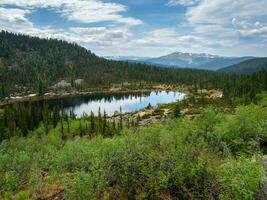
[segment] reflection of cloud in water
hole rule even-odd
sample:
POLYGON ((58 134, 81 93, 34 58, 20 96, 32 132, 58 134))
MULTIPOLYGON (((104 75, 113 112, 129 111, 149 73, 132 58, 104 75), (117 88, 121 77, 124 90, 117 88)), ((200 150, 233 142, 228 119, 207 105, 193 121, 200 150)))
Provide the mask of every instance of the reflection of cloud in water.
POLYGON ((103 115, 104 109, 108 115, 112 115, 115 111, 119 111, 121 106, 123 112, 129 112, 136 111, 140 109, 145 108, 149 103, 153 106, 154 106, 161 103, 168 103, 173 102, 177 100, 181 100, 185 97, 183 93, 175 92, 166 92, 162 91, 164 92, 151 92, 150 96, 142 97, 136 97, 132 96, 128 98, 117 100, 114 97, 110 102, 103 99, 99 100, 90 101, 87 103, 82 103, 82 104, 71 107, 66 108, 66 110, 68 110, 73 109, 74 113, 79 117, 80 117, 85 113, 89 115, 90 115, 91 111, 97 116, 99 108, 101 109, 101 112, 103 115))
POLYGON ((83 115, 83 113, 86 113, 90 115, 91 111, 96 115, 98 114, 98 113, 99 107, 103 115, 104 109, 108 115, 110 115, 114 114, 115 111, 119 111, 121 106, 122 110, 122 112, 129 112, 123 108, 125 107, 123 106, 133 104, 140 102, 140 98, 133 98, 131 99, 117 100, 113 100, 110 102, 103 100, 96 101, 92 101, 87 103, 84 103, 78 106, 74 107, 74 113, 79 117, 83 115))

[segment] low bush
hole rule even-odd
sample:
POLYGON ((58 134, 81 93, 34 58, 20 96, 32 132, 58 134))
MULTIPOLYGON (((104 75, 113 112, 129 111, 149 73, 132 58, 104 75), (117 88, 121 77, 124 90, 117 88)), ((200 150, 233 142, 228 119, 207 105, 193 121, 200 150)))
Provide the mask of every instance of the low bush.
MULTIPOLYGON (((13 198, 18 195, 18 199, 28 198, 24 191, 29 191, 30 197, 34 199, 40 198, 43 193, 47 190, 46 185, 50 185, 50 193, 46 194, 46 199, 54 191, 63 191, 66 199, 255 199, 260 195, 266 174, 260 160, 261 154, 265 148, 262 144, 266 142, 266 132, 267 115, 264 108, 254 105, 238 107, 234 114, 226 114, 218 112, 212 108, 204 109, 199 116, 192 120, 182 119, 170 121, 167 125, 153 125, 133 131, 125 130, 121 135, 110 138, 105 138, 98 136, 92 139, 76 136, 63 140, 58 127, 52 129, 45 135, 45 130, 41 127, 24 138, 14 138, 3 141, 0 145, 0 193, 4 199, 7 193, 13 198), (48 184, 54 182, 58 184, 48 184)), ((77 124, 75 120, 70 124, 77 124)))

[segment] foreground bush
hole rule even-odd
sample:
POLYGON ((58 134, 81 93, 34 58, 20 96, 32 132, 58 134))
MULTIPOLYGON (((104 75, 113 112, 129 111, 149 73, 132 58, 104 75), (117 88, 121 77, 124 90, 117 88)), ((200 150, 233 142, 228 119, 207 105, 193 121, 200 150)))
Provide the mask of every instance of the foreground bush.
POLYGON ((116 136, 112 138, 100 138, 90 139, 77 137, 63 141, 57 128, 51 130, 48 134, 44 134, 45 130, 41 127, 26 138, 13 138, 9 141, 4 141, 0 146, 0 191, 2 196, 16 197, 38 199, 53 197, 72 199, 201 199, 258 199, 266 197, 264 192, 266 173, 263 168, 261 155, 265 148, 262 144, 266 143, 266 127, 267 117, 265 109, 259 106, 251 105, 238 108, 233 115, 218 113, 211 108, 204 110, 201 115, 193 120, 180 119, 180 121, 173 121, 166 125, 155 125, 145 128, 141 128, 135 132, 129 130, 124 132, 121 136, 116 136))

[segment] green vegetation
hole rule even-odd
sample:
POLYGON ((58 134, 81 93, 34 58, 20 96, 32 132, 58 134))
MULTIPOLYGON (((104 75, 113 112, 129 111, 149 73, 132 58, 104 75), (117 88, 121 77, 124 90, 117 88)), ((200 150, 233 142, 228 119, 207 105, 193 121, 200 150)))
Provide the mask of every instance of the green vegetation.
MULTIPOLYGON (((33 199, 44 198, 48 195, 62 195, 69 199, 164 199, 168 198, 175 199, 256 199, 266 195, 266 172, 263 167, 263 161, 262 153, 266 152, 267 136, 267 113, 265 109, 258 105, 239 106, 233 114, 222 113, 211 107, 203 110, 199 116, 192 120, 183 119, 171 121, 166 125, 154 125, 134 131, 130 129, 122 131, 121 135, 117 135, 112 138, 105 138, 98 136, 93 139, 73 133, 79 133, 80 120, 71 120, 67 140, 61 138, 60 123, 46 133, 45 127, 42 125, 26 137, 16 137, 3 141, 0 147, 0 191, 3 196, 23 196, 31 194, 27 197, 33 199)), ((67 129, 67 124, 63 127, 67 129)))
MULTIPOLYGON (((2 87, 0 87, 0 96, 3 97, 16 92, 21 93, 26 93, 29 91, 41 94, 49 90, 49 88, 62 79, 67 81, 72 84, 75 79, 84 79, 82 88, 102 87, 109 87, 113 84, 135 83, 141 88, 143 83, 149 84, 152 83, 185 83, 189 84, 193 78, 198 80, 198 77, 210 76, 211 72, 186 69, 177 70, 171 69, 165 69, 139 64, 132 64, 125 62, 110 61, 99 57, 93 54, 89 51, 75 44, 71 44, 63 41, 42 39, 22 35, 18 35, 2 31, 0 34, 0 83, 2 87)), ((211 78, 207 84, 211 84, 216 78, 211 78)))
POLYGON ((136 64, 125 62, 110 61, 99 57, 93 54, 89 51, 75 44, 71 44, 66 42, 52 39, 43 39, 10 33, 2 31, 0 34, 0 99, 11 95, 16 96, 27 95, 31 93, 36 93, 40 95, 52 90, 59 81, 66 80, 61 84, 70 86, 74 90, 87 90, 91 88, 109 88, 115 84, 123 86, 126 85, 139 89, 146 85, 161 84, 159 83, 170 84, 177 84, 194 85, 201 89, 219 89, 223 90, 224 96, 229 98, 238 97, 251 99, 255 98, 255 94, 267 89, 267 72, 265 71, 251 76, 241 75, 233 75, 201 70, 187 69, 175 69, 155 67, 142 64, 136 64), (82 80, 84 81, 80 84, 75 84, 75 80, 82 80))
POLYGON ((181 113, 180 105, 178 104, 176 104, 174 108, 173 114, 175 118, 179 118, 181 113))
POLYGON ((241 63, 230 66, 219 70, 217 71, 229 73, 242 74, 251 74, 260 71, 266 70, 267 68, 267 58, 256 58, 254 59, 253 59, 241 62, 241 63))
POLYGON ((120 112, 113 118, 102 115, 94 116, 94 114, 77 119, 73 113, 64 113, 59 105, 52 107, 45 102, 27 102, 10 104, 0 109, 0 199, 8 200, 43 199, 73 199, 77 200, 98 199, 215 199, 223 200, 230 199, 248 200, 253 199, 264 200, 267 196, 267 156, 267 110, 267 71, 246 75, 234 75, 187 69, 167 69, 138 64, 110 61, 98 57, 82 47, 62 41, 42 39, 2 32, 0 36, 0 101, 11 95, 25 95, 35 92, 41 95, 51 90, 58 81, 65 80, 74 90, 86 90, 90 88, 109 88, 114 84, 140 88, 144 86, 162 83, 171 85, 188 84, 189 93, 184 101, 160 106, 154 110, 148 105, 151 114, 144 113, 143 117, 129 114, 131 118, 125 119, 120 112), (152 115, 165 118, 165 122, 143 127, 138 126, 141 118, 146 120, 152 115), (218 89, 223 91, 223 98, 213 98, 209 91, 203 89, 218 89), (84 79, 78 87, 76 79, 84 79), (172 116, 167 122, 166 116, 172 116))
POLYGON ((136 127, 138 123, 138 119, 131 118, 123 119, 122 114, 123 113, 119 113, 121 120, 110 119, 109 120, 104 110, 104 115, 101 115, 99 107, 98 117, 94 115, 91 111, 91 116, 85 115, 79 120, 75 121, 76 117, 72 110, 68 113, 65 112, 57 106, 50 108, 46 102, 32 102, 30 101, 25 103, 21 102, 15 103, 8 106, 3 110, 0 110, 0 141, 14 137, 24 137, 28 135, 30 131, 35 131, 40 125, 45 129, 45 133, 48 134, 51 129, 56 128, 59 124, 62 139, 65 140, 70 135, 74 138, 77 134, 82 137, 85 136, 92 138, 98 135, 102 135, 104 137, 111 137, 119 133, 124 126, 127 119, 127 127, 136 127), (72 127, 74 122, 75 131, 71 131, 71 125, 72 127))
POLYGON ((256 95, 256 99, 259 104, 265 106, 263 107, 267 107, 267 92, 263 92, 261 93, 256 95))

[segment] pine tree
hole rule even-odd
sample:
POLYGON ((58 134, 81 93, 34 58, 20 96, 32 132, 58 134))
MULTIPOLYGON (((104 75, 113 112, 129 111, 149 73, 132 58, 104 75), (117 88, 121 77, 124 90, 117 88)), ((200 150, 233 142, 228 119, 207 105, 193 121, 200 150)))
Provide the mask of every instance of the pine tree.
POLYGON ((121 105, 120 108, 120 122, 119 126, 120 124, 120 129, 123 129, 123 123, 122 110, 121 105))
POLYGON ((6 95, 5 90, 5 86, 3 85, 1 85, 0 95, 0 99, 3 98, 5 98, 6 95))
POLYGON ((80 119, 79 122, 79 131, 80 137, 83 137, 83 129, 82 124, 80 119))
POLYGON ((145 108, 150 109, 152 108, 152 107, 150 103, 149 103, 147 107, 145 108))
POLYGON ((44 90, 42 81, 39 81, 38 88, 38 95, 40 95, 40 96, 44 94, 44 90))
POLYGON ((115 119, 113 119, 112 128, 113 133, 117 132, 116 131, 116 123, 115 119))
POLYGON ((106 136, 106 133, 107 129, 106 131, 107 127, 107 122, 106 115, 106 111, 104 110, 103 120, 102 131, 102 135, 105 136, 106 136))
POLYGON ((92 136, 95 131, 95 119, 94 114, 91 110, 90 121, 90 130, 92 136))
POLYGON ((181 112, 180 105, 177 103, 174 108, 173 114, 175 118, 179 118, 181 114, 181 112))
POLYGON ((139 114, 138 115, 136 121, 136 128, 138 126, 140 121, 141 121, 141 118, 139 114))
POLYGON ((99 106, 98 115, 98 119, 97 130, 97 134, 101 134, 102 130, 102 119, 100 107, 99 106))
POLYGON ((68 116, 66 114, 66 118, 65 116, 67 124, 67 131, 69 135, 70 132, 70 121, 68 116))
POLYGON ((66 138, 64 131, 63 117, 62 115, 64 114, 62 114, 60 118, 60 124, 61 136, 62 140, 65 140, 66 138))

